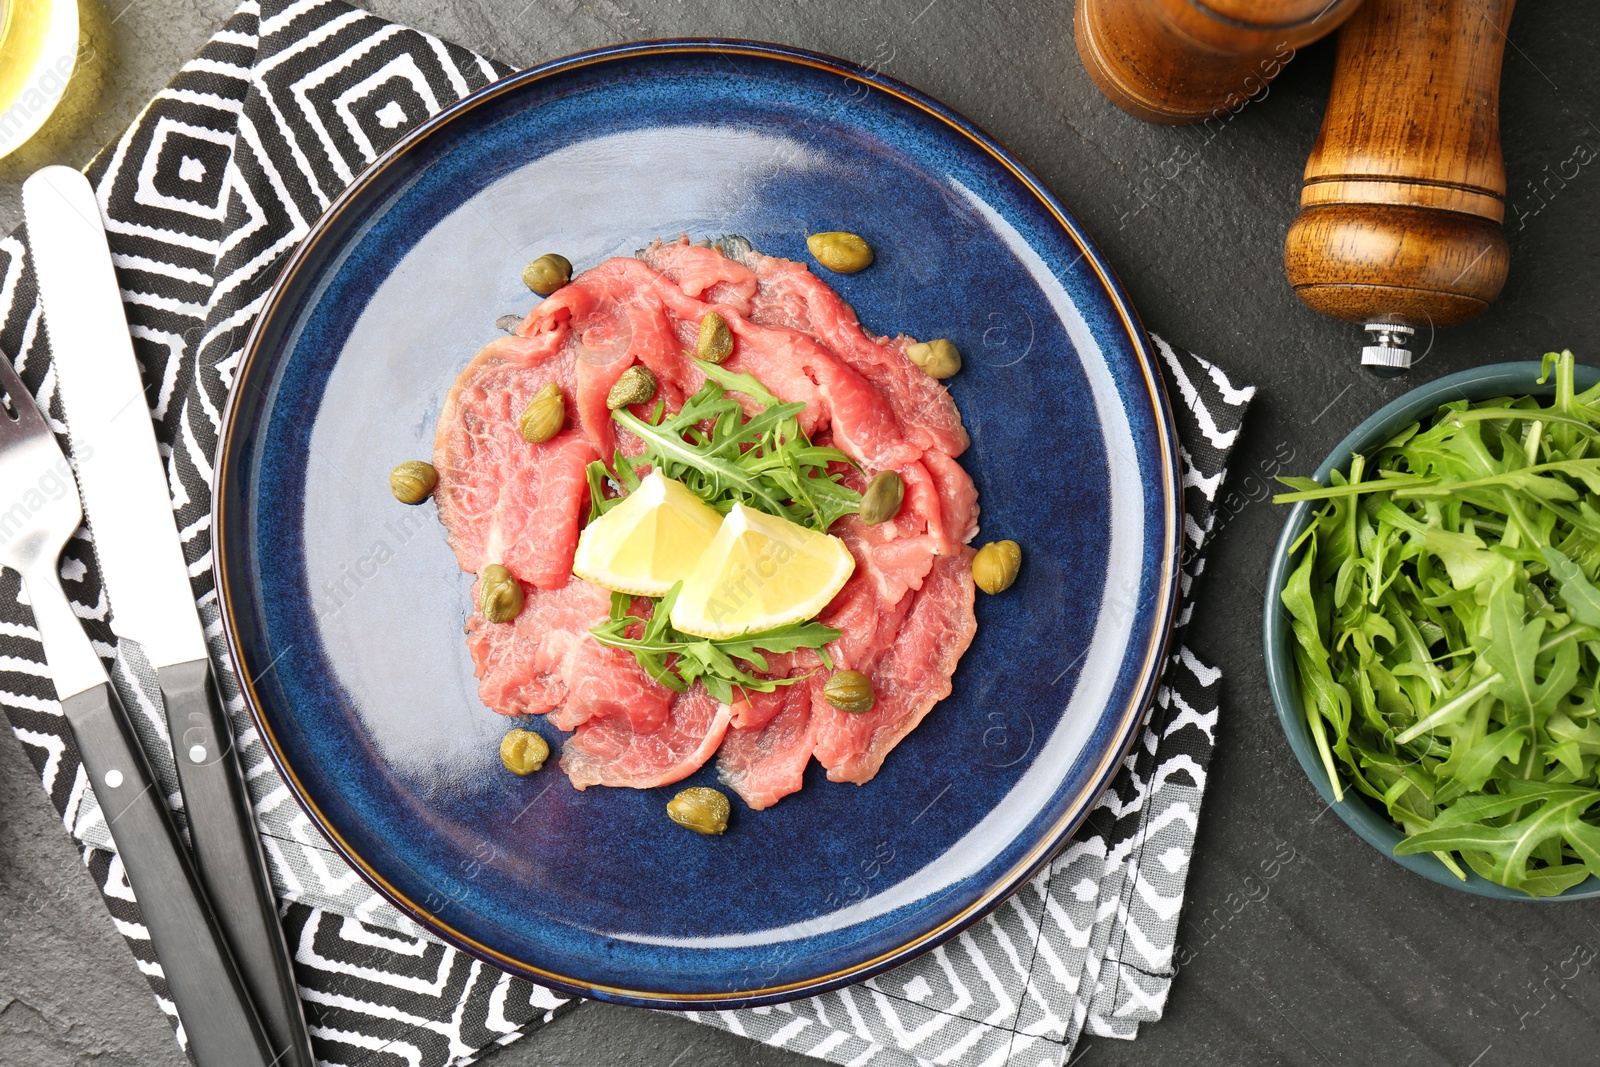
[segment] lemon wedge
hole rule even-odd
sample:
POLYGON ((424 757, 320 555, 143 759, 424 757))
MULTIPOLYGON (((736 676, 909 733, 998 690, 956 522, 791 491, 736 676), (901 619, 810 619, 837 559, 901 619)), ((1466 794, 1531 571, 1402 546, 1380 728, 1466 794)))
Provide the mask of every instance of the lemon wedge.
POLYGON ((854 570, 854 559, 842 540, 736 503, 687 577, 670 614, 672 626, 684 633, 716 640, 774 628, 815 617, 841 589, 854 570))
POLYGON ((642 596, 662 597, 676 582, 685 579, 715 538, 723 522, 722 515, 677 481, 652 471, 636 489, 604 515, 589 524, 581 534, 574 557, 573 571, 576 576, 613 591, 642 596))

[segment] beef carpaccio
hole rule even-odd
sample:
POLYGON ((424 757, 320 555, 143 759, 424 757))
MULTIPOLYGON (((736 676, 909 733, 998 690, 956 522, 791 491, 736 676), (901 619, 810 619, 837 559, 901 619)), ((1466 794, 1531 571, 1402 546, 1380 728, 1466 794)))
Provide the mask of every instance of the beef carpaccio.
POLYGON ((957 459, 969 440, 947 390, 905 357, 910 338, 878 338, 864 331, 847 303, 803 264, 759 254, 735 239, 711 246, 680 241, 601 263, 542 301, 511 335, 488 344, 461 373, 441 413, 435 448, 438 511, 462 569, 477 575, 487 563, 503 563, 526 587, 525 607, 513 623, 495 624, 474 613, 466 628, 484 703, 503 715, 544 715, 569 736, 560 763, 574 785, 653 787, 680 781, 716 756, 721 779, 754 808, 764 808, 800 788, 809 759, 816 757, 833 781, 866 783, 891 751, 951 689, 951 676, 976 631, 970 541, 976 532, 977 493, 957 459), (571 575, 574 550, 588 509, 587 463, 641 447, 611 419, 606 394, 626 369, 640 362, 653 372, 670 411, 706 381, 691 357, 702 316, 714 309, 726 319, 736 342, 726 368, 752 374, 785 402, 805 402, 800 422, 815 443, 837 446, 860 464, 864 479, 885 468, 900 473, 906 500, 894 520, 871 527, 848 515, 832 527, 857 560, 854 575, 818 618, 843 633, 828 649, 836 665, 869 674, 879 699, 866 714, 846 714, 822 699, 824 675, 814 650, 769 656, 769 674, 806 680, 724 706, 697 684, 681 695, 650 679, 630 653, 598 644, 587 631, 608 618, 609 593, 571 575), (516 419, 535 392, 552 381, 561 387, 570 415, 567 429, 540 445, 523 440, 516 419))

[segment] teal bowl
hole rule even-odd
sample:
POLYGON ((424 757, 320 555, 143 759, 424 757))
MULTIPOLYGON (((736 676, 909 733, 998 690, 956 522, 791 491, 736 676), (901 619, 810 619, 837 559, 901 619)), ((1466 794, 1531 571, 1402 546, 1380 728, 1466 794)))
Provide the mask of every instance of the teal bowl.
MULTIPOLYGON (((1495 899, 1527 901, 1536 899, 1487 880, 1470 871, 1463 882, 1432 854, 1396 855, 1394 850, 1404 836, 1385 813, 1351 788, 1342 802, 1334 802, 1331 785, 1319 757, 1298 697, 1289 617, 1278 598, 1300 557, 1289 549, 1306 528, 1313 514, 1313 501, 1293 505, 1271 558, 1263 615, 1264 655, 1271 693, 1282 728, 1297 759, 1324 801, 1366 842, 1402 866, 1430 880, 1453 889, 1495 899)), ((1347 473, 1353 453, 1369 453, 1409 423, 1430 417, 1442 404, 1456 400, 1478 401, 1500 396, 1553 396, 1554 380, 1540 385, 1541 362, 1528 361, 1495 364, 1456 373, 1422 385, 1390 402, 1359 425, 1336 446, 1313 475, 1325 485, 1334 469, 1347 473)), ((1539 900, 1567 900, 1600 896, 1600 878, 1593 876, 1560 894, 1539 900)), ((1575 370, 1576 387, 1582 391, 1600 381, 1600 370, 1580 365, 1575 370)))

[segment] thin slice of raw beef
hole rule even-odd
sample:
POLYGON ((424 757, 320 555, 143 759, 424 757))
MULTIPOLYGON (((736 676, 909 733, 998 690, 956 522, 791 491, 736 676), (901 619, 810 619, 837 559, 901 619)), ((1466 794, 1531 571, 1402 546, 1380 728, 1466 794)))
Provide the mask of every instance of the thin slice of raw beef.
POLYGON ((831 431, 834 445, 874 471, 916 460, 921 451, 907 442, 888 402, 866 379, 806 334, 781 327, 771 327, 736 318, 729 321, 736 340, 733 353, 726 364, 730 370, 749 372, 784 401, 803 401, 809 404, 801 425, 809 434, 825 426, 831 431))
POLYGON ((439 423, 433 460, 440 479, 434 498, 461 568, 476 574, 488 563, 502 563, 522 581, 548 590, 564 586, 570 576, 581 511, 587 504, 585 466, 598 456, 578 432, 569 430, 542 444, 529 444, 521 435, 517 419, 533 395, 548 383, 555 383, 570 397, 574 381, 571 363, 550 357, 546 343, 530 338, 506 337, 491 343, 472 360, 448 394, 439 423))
POLYGON ((721 781, 736 792, 752 809, 761 810, 801 788, 805 769, 810 760, 814 743, 811 731, 813 695, 820 687, 820 680, 814 678, 778 691, 783 696, 777 715, 761 728, 729 730, 718 753, 718 774, 721 781))
MULTIPOLYGON (((619 377, 636 362, 651 364, 678 353, 681 348, 661 298, 669 291, 677 291, 656 272, 632 259, 612 259, 578 276, 538 305, 518 329, 529 337, 558 336, 562 355, 574 368, 576 421, 597 453, 609 461, 616 448, 616 435, 606 397, 619 377)), ((669 393, 677 390, 668 382, 669 393)))
POLYGON ((923 455, 923 465, 932 478, 942 509, 941 530, 945 544, 953 548, 971 541, 977 532, 979 511, 977 490, 970 476, 952 457, 936 450, 930 450, 923 455))
POLYGON ((635 729, 624 716, 592 719, 578 727, 577 732, 565 742, 560 764, 574 786, 581 790, 592 785, 626 786, 636 788, 651 788, 680 781, 702 766, 721 745, 732 714, 729 706, 717 702, 698 684, 674 699, 669 715, 662 727, 646 733, 635 729))
POLYGON ((662 274, 688 296, 698 298, 710 305, 721 305, 744 317, 749 316, 750 302, 756 291, 757 277, 752 269, 725 256, 709 244, 690 244, 686 238, 670 242, 656 242, 639 254, 639 260, 662 274))
POLYGON ((828 649, 837 669, 857 670, 870 675, 874 665, 895 642, 902 624, 912 605, 914 594, 892 602, 885 601, 869 573, 859 569, 818 617, 818 621, 841 631, 841 636, 829 645, 828 649))
POLYGON ((939 535, 942 508, 922 465, 918 462, 899 468, 907 491, 900 511, 893 520, 878 524, 866 524, 855 515, 847 516, 836 523, 830 532, 844 541, 858 563, 853 578, 861 577, 874 588, 877 601, 886 607, 898 604, 908 591, 919 589, 936 556, 946 548, 939 535))
POLYGON ((877 699, 873 709, 859 715, 841 712, 819 697, 813 701, 814 754, 827 770, 831 781, 866 783, 876 774, 887 754, 951 691, 954 669, 976 633, 969 549, 937 559, 891 644, 867 672, 872 679, 877 699))
POLYGON ((609 593, 586 582, 574 578, 557 591, 528 590, 523 610, 512 624, 491 623, 475 611, 467 622, 468 645, 479 681, 480 699, 502 714, 547 714, 557 727, 568 731, 594 718, 623 718, 633 730, 653 731, 666 721, 674 694, 642 671, 633 655, 595 642, 587 631, 608 617, 609 593))
MULTIPOLYGON (((808 435, 825 426, 831 427, 835 445, 876 471, 916 459, 921 447, 908 443, 902 427, 897 423, 891 399, 882 394, 848 361, 818 342, 815 336, 781 321, 766 323, 752 317, 752 300, 761 301, 755 272, 726 258, 713 248, 677 243, 652 246, 642 256, 644 262, 664 271, 686 295, 702 294, 726 318, 737 341, 727 369, 751 373, 768 389, 785 401, 807 403, 800 422, 808 435)), ((908 364, 901 354, 883 347, 881 361, 908 364)), ((686 384, 685 393, 693 393, 704 376, 686 384)), ((873 346, 857 329, 859 344, 873 346)), ((926 374, 912 366, 912 372, 926 380, 926 374)), ((650 368, 660 376, 664 371, 652 364, 650 368)), ((694 329, 698 330, 699 316, 693 316, 694 329)), ((675 307, 668 314, 682 315, 675 307)))
MULTIPOLYGON (((781 711, 788 694, 794 686, 779 686, 772 693, 749 690, 736 692, 737 699, 731 705, 733 712, 730 728, 736 730, 755 729, 765 725, 781 711)), ((778 654, 766 653, 767 675, 774 678, 803 677, 811 675, 822 667, 815 650, 803 649, 794 652, 778 654)))
POLYGON ((751 252, 747 260, 755 270, 759 284, 749 317, 756 323, 792 329, 812 337, 874 385, 891 406, 906 437, 920 449, 938 449, 953 457, 962 453, 970 442, 952 398, 944 387, 911 362, 903 353, 913 338, 875 339, 866 334, 849 304, 825 282, 811 273, 804 264, 751 252))

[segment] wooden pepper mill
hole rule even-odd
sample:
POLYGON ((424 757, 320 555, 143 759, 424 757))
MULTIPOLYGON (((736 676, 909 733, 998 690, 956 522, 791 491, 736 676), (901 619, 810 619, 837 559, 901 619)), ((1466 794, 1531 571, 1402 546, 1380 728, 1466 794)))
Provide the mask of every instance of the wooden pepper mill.
POLYGON ((1075 35, 1080 57, 1092 79, 1113 103, 1143 120, 1165 124, 1194 123, 1236 111, 1267 86, 1299 48, 1335 30, 1362 0, 1076 0, 1075 35))
POLYGON ((1363 324, 1376 336, 1363 351, 1363 364, 1383 374, 1408 369, 1412 356, 1403 343, 1417 327, 1456 324, 1478 315, 1500 294, 1509 268, 1508 245, 1503 232, 1506 183, 1498 130, 1498 91, 1506 33, 1515 0, 1368 0, 1340 31, 1332 92, 1322 127, 1305 169, 1300 213, 1287 232, 1283 259, 1289 282, 1303 302, 1327 315, 1363 324))

